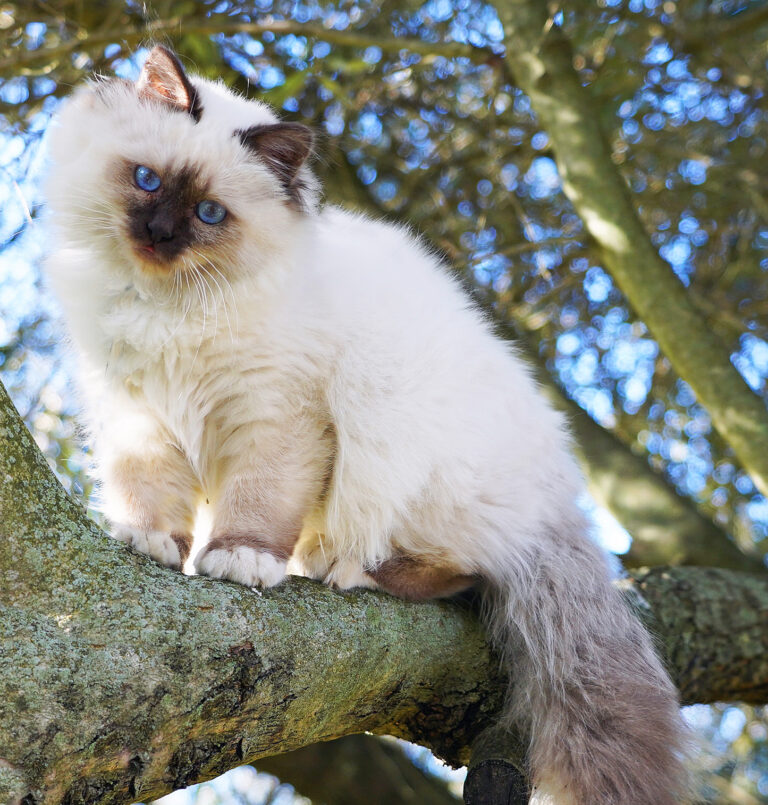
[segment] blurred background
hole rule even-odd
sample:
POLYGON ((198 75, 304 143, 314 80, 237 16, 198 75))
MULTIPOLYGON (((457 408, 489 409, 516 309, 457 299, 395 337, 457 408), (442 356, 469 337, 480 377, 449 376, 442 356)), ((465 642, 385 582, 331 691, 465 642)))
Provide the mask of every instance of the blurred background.
MULTIPOLYGON (((627 567, 686 563, 767 572, 768 505, 709 421, 686 378, 679 377, 601 263, 600 254, 565 195, 548 134, 538 125, 529 98, 517 88, 504 60, 504 33, 493 3, 470 0, 277 0, 220 1, 0 0, 0 377, 65 487, 95 506, 86 450, 79 437, 59 314, 38 270, 46 247, 40 180, 45 173, 45 132, 58 106, 76 84, 94 73, 135 78, 149 42, 166 42, 189 69, 275 105, 284 117, 310 123, 320 135, 316 168, 324 181, 327 201, 409 224, 437 248, 505 336, 514 337, 575 426, 598 537, 627 567)), ((608 169, 622 176, 647 235, 753 392, 765 399, 768 365, 768 1, 738 0, 570 0, 552 7, 551 19, 571 44, 573 65, 609 145, 608 169)), ((464 773, 446 769, 424 749, 362 735, 263 762, 258 773, 250 766, 161 800, 163 805, 261 803, 457 803, 464 773)), ((702 742, 695 760, 699 802, 748 804, 768 802, 768 725, 765 708, 696 705, 684 711, 702 742)))

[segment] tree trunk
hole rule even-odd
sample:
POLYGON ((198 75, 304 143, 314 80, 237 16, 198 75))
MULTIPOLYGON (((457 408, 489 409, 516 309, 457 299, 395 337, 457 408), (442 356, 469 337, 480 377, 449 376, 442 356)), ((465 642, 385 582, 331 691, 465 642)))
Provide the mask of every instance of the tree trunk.
POLYGON ((600 129, 598 110, 574 69, 571 45, 548 14, 543 0, 505 0, 496 5, 506 36, 506 60, 519 87, 528 95, 539 120, 551 140, 565 192, 601 252, 606 266, 640 318, 644 321, 679 375, 688 382, 708 411, 717 430, 730 445, 760 491, 768 496, 768 414, 764 401, 752 392, 731 362, 728 352, 699 314, 671 267, 658 255, 633 206, 628 189, 612 161, 604 132, 600 129))

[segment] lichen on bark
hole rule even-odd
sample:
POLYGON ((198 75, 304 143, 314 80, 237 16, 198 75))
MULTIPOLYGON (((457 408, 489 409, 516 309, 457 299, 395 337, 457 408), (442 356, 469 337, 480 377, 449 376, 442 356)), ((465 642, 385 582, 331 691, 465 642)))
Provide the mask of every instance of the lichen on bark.
MULTIPOLYGON (((0 539, 0 802, 30 805, 126 804, 209 778, 239 764, 339 736, 365 731, 388 733, 424 744, 453 764, 467 763, 472 740, 496 718, 507 682, 468 602, 410 603, 368 590, 340 593, 306 579, 293 578, 264 592, 202 577, 188 577, 162 567, 102 533, 59 486, 7 398, 0 400, 0 468, 2 517, 0 539)), ((768 581, 763 577, 718 570, 656 569, 625 583, 653 630, 688 702, 728 698, 763 701, 768 687, 768 581)))

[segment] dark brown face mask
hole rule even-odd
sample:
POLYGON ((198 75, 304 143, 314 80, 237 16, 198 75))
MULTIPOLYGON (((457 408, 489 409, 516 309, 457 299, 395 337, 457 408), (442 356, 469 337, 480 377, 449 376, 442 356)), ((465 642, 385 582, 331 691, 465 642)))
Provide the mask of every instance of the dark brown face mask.
POLYGON ((162 177, 146 166, 136 166, 133 170, 133 179, 138 191, 127 207, 128 227, 130 234, 143 256, 154 260, 171 261, 201 240, 194 225, 195 210, 205 195, 205 188, 200 187, 192 169, 184 168, 162 177))

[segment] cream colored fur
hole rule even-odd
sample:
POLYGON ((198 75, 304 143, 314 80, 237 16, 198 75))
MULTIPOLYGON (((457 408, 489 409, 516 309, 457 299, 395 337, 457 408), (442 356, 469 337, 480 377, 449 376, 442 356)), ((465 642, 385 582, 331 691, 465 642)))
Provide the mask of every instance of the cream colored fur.
POLYGON ((562 417, 545 402, 512 346, 501 342, 427 247, 402 228, 317 204, 315 182, 303 166, 305 210, 291 207, 270 169, 244 148, 233 131, 278 120, 268 107, 233 95, 220 85, 192 77, 203 111, 198 123, 188 114, 139 100, 133 85, 118 80, 80 87, 63 109, 51 138, 50 217, 55 245, 46 270, 65 312, 79 367, 83 409, 114 534, 162 562, 179 564, 169 534, 189 534, 198 502, 207 497, 214 508, 212 539, 242 535, 266 546, 221 548, 204 553, 197 570, 250 585, 276 585, 286 572, 277 545, 293 552, 311 574, 342 587, 374 584, 365 571, 398 552, 448 564, 485 581, 494 636, 515 663, 509 719, 533 731, 534 780, 560 794, 547 800, 562 805, 661 805, 674 802, 680 778, 676 696, 644 633, 611 588, 604 561, 589 539, 575 500, 582 487, 562 417), (191 253, 166 272, 150 272, 132 253, 120 193, 109 178, 120 159, 168 171, 191 165, 236 222, 231 234, 211 249, 191 253))

